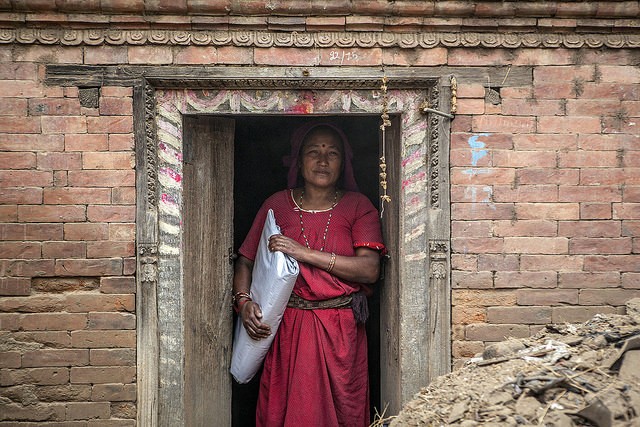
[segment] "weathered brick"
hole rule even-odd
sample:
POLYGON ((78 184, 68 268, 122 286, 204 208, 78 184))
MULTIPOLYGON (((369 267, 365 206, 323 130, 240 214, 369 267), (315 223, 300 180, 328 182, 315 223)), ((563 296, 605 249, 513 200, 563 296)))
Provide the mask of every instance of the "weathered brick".
POLYGON ((35 389, 35 393, 38 399, 39 400, 45 402, 83 401, 89 400, 91 396, 91 387, 87 385, 76 385, 67 384, 63 385, 45 386, 40 386, 35 389))
MULTIPOLYGON (((542 65, 546 66, 553 65, 572 65, 574 62, 574 56, 570 49, 549 49, 526 48, 522 49, 518 49, 512 64, 515 65, 542 65)), ((536 70, 543 67, 537 67, 533 70, 536 70)))
POLYGON ((127 294, 136 292, 136 287, 135 278, 130 276, 125 276, 121 277, 107 277, 101 278, 100 285, 100 291, 104 293, 115 294, 127 294))
POLYGON ((20 327, 22 330, 31 331, 43 330, 48 331, 67 331, 83 329, 87 326, 87 315, 82 313, 34 313, 32 314, 25 314, 20 317, 20 327))
POLYGON ((43 190, 40 188, 0 188, 0 204, 40 204, 43 200, 43 190))
POLYGON ((135 215, 136 211, 135 206, 117 206, 111 205, 107 206, 95 205, 88 206, 87 215, 88 220, 92 222, 135 222, 135 215))
POLYGON ((451 223, 451 231, 452 237, 488 237, 492 236, 492 225, 491 221, 456 221, 451 223))
POLYGON ((86 254, 87 258, 121 257, 130 257, 135 255, 135 251, 134 242, 126 242, 104 241, 99 241, 95 242, 90 242, 86 243, 87 247, 87 251, 86 254))
POLYGON ((66 348, 70 347, 71 341, 70 337, 67 331, 28 331, 24 332, 17 332, 12 334, 12 337, 23 345, 25 349, 29 349, 41 347, 56 348, 66 348))
POLYGON ((549 116, 542 116, 538 118, 537 127, 537 131, 541 133, 571 133, 600 133, 601 129, 600 121, 600 117, 591 117, 587 116, 583 117, 549 116))
POLYGON ((636 255, 586 255, 584 259, 584 269, 587 271, 609 271, 632 272, 640 272, 640 257, 636 255))
POLYGON ((605 219, 609 219, 613 217, 612 210, 612 203, 580 203, 580 219, 584 220, 605 219))
POLYGON ((574 168, 578 167, 582 168, 613 167, 617 167, 620 163, 617 151, 575 151, 563 153, 563 152, 558 153, 558 165, 561 167, 574 168))
POLYGON ((553 134, 521 134, 517 135, 513 135, 513 145, 516 150, 574 150, 577 148, 579 139, 583 135, 577 135, 565 134, 561 135, 553 134))
POLYGON ((405 66, 409 65, 414 66, 428 66, 443 65, 447 63, 447 51, 445 48, 423 49, 418 48, 412 49, 406 49, 395 48, 391 49, 384 49, 383 51, 382 60, 384 64, 389 65, 405 66))
POLYGON ((21 368, 21 353, 17 351, 0 351, 0 368, 21 368))
POLYGON ((458 325, 465 325, 473 323, 482 323, 486 322, 486 308, 484 307, 453 306, 452 309, 452 323, 458 325))
POLYGON ((9 170, 0 170, 0 180, 3 184, 3 187, 25 187, 29 186, 34 187, 46 187, 52 185, 53 179, 52 173, 48 171, 9 170))
POLYGON ((0 163, 3 169, 34 169, 36 165, 36 157, 35 153, 29 152, 5 152, 0 154, 0 163))
POLYGON ((135 172, 132 170, 90 170, 88 171, 69 171, 69 185, 76 187, 107 187, 130 186, 135 186, 135 172))
POLYGON ((484 203, 480 204, 474 203, 452 203, 451 208, 451 216, 453 220, 482 220, 487 219, 504 220, 508 220, 513 218, 515 214, 514 209, 514 205, 511 203, 484 203))
POLYGON ((616 312, 615 307, 601 306, 569 306, 565 307, 552 307, 552 323, 578 323, 588 321, 596 314, 611 314, 616 312))
POLYGON ((111 200, 113 205, 122 204, 129 204, 133 205, 136 201, 136 191, 135 187, 119 187, 112 189, 111 200))
POLYGON ((185 46, 174 52, 174 64, 215 64, 217 61, 217 51, 215 47, 211 46, 185 46))
POLYGON ((133 134, 128 134, 110 134, 108 137, 108 149, 111 151, 124 151, 133 150, 135 145, 134 141, 133 134))
POLYGON ((172 50, 168 47, 154 46, 129 46, 127 54, 128 56, 128 63, 131 64, 158 65, 167 64, 171 64, 173 60, 172 50))
POLYGON ((489 307, 487 310, 487 322, 497 324, 543 324, 550 323, 552 318, 552 307, 536 306, 529 306, 527 307, 489 307))
POLYGON ((59 259, 55 261, 55 274, 61 276, 101 276, 122 275, 122 259, 59 259))
POLYGON ((112 64, 126 64, 128 61, 127 46, 108 46, 102 45, 100 46, 86 46, 84 50, 84 63, 87 65, 112 64))
POLYGON ((136 325, 136 320, 135 315, 127 313, 97 312, 93 312, 88 314, 88 329, 100 329, 107 330, 111 329, 120 330, 124 330, 135 329, 136 325))
POLYGON ((515 213, 517 219, 532 220, 574 220, 579 218, 579 203, 515 203, 515 213))
POLYGON ((135 165, 135 160, 132 153, 128 152, 84 152, 82 158, 82 169, 132 169, 135 165))
POLYGON ((530 337, 530 332, 529 327, 525 325, 513 324, 472 324, 465 327, 465 339, 473 341, 486 341, 493 342, 502 341, 510 337, 519 338, 530 337))
POLYGON ((480 341, 452 341, 452 356, 455 358, 467 358, 472 357, 480 353, 484 350, 484 343, 480 341))
POLYGON ((551 306, 567 304, 578 304, 578 290, 574 289, 518 289, 516 292, 518 305, 531 306, 551 306))
POLYGON ((494 285, 496 289, 501 288, 555 288, 557 285, 557 273, 553 271, 537 271, 533 272, 525 271, 501 271, 495 273, 494 285))
POLYGON ((93 277, 45 277, 41 278, 32 278, 32 287, 34 291, 41 292, 62 293, 66 292, 89 291, 97 289, 99 285, 99 278, 93 277))
POLYGON ((103 86, 101 89, 101 95, 105 97, 113 97, 117 98, 128 97, 133 97, 133 91, 132 87, 126 86, 103 86))
POLYGON ((89 361, 89 351, 85 349, 49 349, 45 350, 26 351, 22 356, 22 367, 44 367, 67 366, 73 366, 88 365, 89 361))
POLYGON ((97 384, 92 387, 91 400, 96 401, 136 401, 136 388, 135 384, 97 384))
POLYGON ((93 188, 71 187, 57 187, 52 188, 44 188, 44 204, 61 204, 65 205, 80 204, 109 204, 111 201, 111 188, 93 188))
POLYGON ((629 299, 640 297, 640 289, 610 289, 584 289, 580 290, 579 301, 579 305, 602 305, 623 306, 629 299))
POLYGON ((507 221, 493 221, 493 232, 495 236, 506 237, 553 237, 557 236, 558 222, 549 220, 511 220, 507 221))
POLYGON ((136 353, 135 349, 121 349, 90 349, 90 364, 96 366, 136 366, 136 353))
POLYGON ((14 331, 19 329, 20 315, 13 313, 0 313, 0 331, 14 331))
POLYGON ((516 304, 516 293, 511 290, 467 290, 457 289, 452 291, 452 305, 457 306, 511 306, 516 304))
POLYGON ((42 250, 43 257, 48 258, 84 258, 87 252, 86 243, 82 242, 44 242, 42 250))
POLYGON ((131 116, 101 116, 97 117, 88 117, 86 120, 88 133, 125 133, 123 134, 131 133, 133 129, 133 120, 131 116))
POLYGON ((558 233, 560 236, 573 237, 617 237, 621 236, 621 221, 560 221, 558 224, 558 233))
POLYGON ((571 66, 556 66, 536 67, 534 70, 534 81, 543 83, 550 82, 558 82, 571 83, 576 79, 580 79, 584 81, 593 81, 593 77, 595 74, 595 70, 594 65, 573 65, 571 66))
MULTIPOLYGON (((61 424, 53 423, 40 424, 40 422, 51 421, 58 421, 65 420, 65 407, 64 403, 44 404, 40 403, 26 406, 6 403, 0 403, 0 412, 3 420, 22 421, 36 421, 35 425, 42 425, 61 424)), ((24 425, 24 423, 17 423, 13 422, 8 425, 24 425)))
POLYGON ((474 254, 463 254, 451 253, 451 266, 452 270, 470 271, 474 272, 478 271, 478 255, 474 254))
POLYGON ((0 370, 0 385, 5 386, 9 386, 19 384, 27 384, 48 385, 65 384, 69 382, 69 369, 62 367, 48 367, 44 368, 16 369, 6 369, 0 370))
MULTIPOLYGON (((43 90, 42 86, 33 81, 23 80, 0 80, 0 93, 2 93, 3 97, 12 98, 20 98, 39 97, 43 96, 43 90)), ((33 123, 39 123, 39 120, 29 120, 33 123)))
POLYGON ((137 263, 137 261, 135 257, 131 257, 129 258, 125 258, 123 261, 123 270, 122 274, 125 275, 134 275, 136 271, 137 263))
MULTIPOLYGON (((485 115, 481 116, 474 116, 472 120, 473 124, 472 124, 474 132, 494 132, 498 133, 502 132, 509 133, 534 133, 536 124, 535 118, 531 117, 510 116, 490 115, 485 115)), ((598 133, 599 131, 599 122, 598 120, 598 133)))
POLYGON ((82 64, 83 51, 81 47, 71 47, 51 45, 43 45, 35 44, 24 46, 26 45, 17 46, 14 55, 14 60, 19 62, 26 61, 24 62, 71 64, 82 64))
POLYGON ((135 348, 136 344, 136 335, 134 330, 80 330, 78 331, 72 331, 71 336, 72 346, 76 348, 113 348, 111 347, 135 348))
POLYGON ((452 287, 457 288, 476 289, 493 288, 493 276, 491 272, 474 272, 452 271, 452 287))
POLYGON ((79 222, 87 220, 85 206, 73 205, 24 205, 22 206, 18 206, 18 220, 24 222, 79 222))
POLYGON ((99 151, 108 150, 108 136, 105 134, 75 134, 67 133, 64 137, 64 147, 65 151, 99 151))
POLYGON ((598 202, 604 200, 615 202, 620 202, 622 199, 622 192, 619 186, 609 186, 602 185, 598 186, 559 186, 559 202, 598 202))
POLYGON ((254 62, 258 65, 283 65, 285 64, 291 66, 315 66, 320 64, 320 54, 317 50, 300 48, 290 48, 273 47, 269 48, 258 48, 254 49, 254 62))
POLYGON ((598 66, 602 74, 600 81, 604 83, 610 83, 636 84, 640 83, 640 70, 637 70, 636 67, 630 67, 622 65, 615 65, 603 64, 598 66))
POLYGON ((42 133, 47 134, 56 134, 79 133, 87 133, 87 118, 84 116, 41 116, 42 126, 42 133))
POLYGON ((71 367, 70 379, 72 384, 110 384, 115 382, 118 383, 134 383, 136 376, 136 367, 131 367, 120 366, 116 367, 71 367))
POLYGON ((519 271, 519 256, 514 254, 478 254, 477 269, 480 271, 519 271))
POLYGON ((448 66, 482 66, 503 64, 506 60, 504 51, 499 49, 475 49, 471 50, 465 49, 449 49, 448 56, 448 66))
POLYGON ((622 276, 622 287, 628 289, 640 289, 640 273, 623 273, 622 276))
POLYGON ((111 311, 127 311, 132 312, 135 308, 135 300, 134 295, 124 294, 125 295, 105 294, 79 293, 66 295, 65 294, 64 301, 66 305, 66 310, 70 312, 111 311))
POLYGON ((135 403, 127 402, 112 402, 111 405, 111 413, 113 417, 124 419, 135 419, 137 414, 136 409, 135 403))
MULTIPOLYGON (((5 296, 21 296, 30 295, 31 291, 31 282, 28 278, 8 277, 0 277, 0 295, 5 296)), ((0 243, 0 249, 3 247, 0 243)))
POLYGON ((516 180, 521 184, 550 184, 575 185, 579 183, 580 173, 578 169, 561 169, 545 168, 541 169, 533 168, 523 168, 516 171, 516 180))
POLYGON ((510 184, 514 183, 516 171, 514 168, 483 168, 453 167, 451 170, 451 184, 454 185, 459 184, 464 185, 468 185, 472 183, 475 185, 480 185, 484 184, 488 185, 503 184, 510 184))
POLYGON ((465 150, 471 158, 471 150, 476 150, 481 151, 481 148, 474 148, 479 145, 483 148, 494 150, 509 150, 513 149, 513 141, 514 135, 502 133, 477 133, 461 132, 460 131, 452 133, 451 142, 451 150, 465 150))
POLYGON ((511 99, 507 98, 502 100, 502 113, 506 115, 519 116, 548 116, 563 115, 563 108, 562 103, 558 100, 517 99, 511 99))
POLYGON ((4 261, 0 261, 0 271, 3 271, 5 275, 19 277, 52 276, 54 272, 54 260, 6 260, 4 261))
POLYGON ((561 272, 559 274, 558 287, 563 288, 608 288, 619 287, 621 283, 620 273, 616 272, 606 272, 602 273, 592 272, 561 272))
POLYGON ((70 420, 103 419, 109 419, 111 411, 109 402, 69 402, 67 405, 66 418, 70 420))
POLYGON ((34 116, 44 115, 67 116, 80 116, 80 104, 78 99, 70 98, 33 98, 28 100, 29 115, 34 116))
POLYGON ((109 238, 109 225, 105 223, 69 223, 64 225, 64 236, 65 240, 82 240, 86 241, 101 240, 105 240, 109 238))
POLYGON ((632 251, 632 240, 629 238, 572 238, 570 242, 569 253, 576 254, 630 254, 632 251))
POLYGON ((568 253, 569 241, 567 238, 561 237, 504 237, 504 251, 508 253, 524 253, 547 254, 564 254, 568 253))
POLYGON ((504 250, 504 244, 503 239, 499 238, 455 238, 451 240, 452 250, 456 252, 473 253, 502 253, 504 250))
POLYGON ((33 242, 21 242, 13 241, 11 242, 0 242, 0 252, 3 258, 26 259, 41 258, 42 251, 41 250, 41 244, 33 242))

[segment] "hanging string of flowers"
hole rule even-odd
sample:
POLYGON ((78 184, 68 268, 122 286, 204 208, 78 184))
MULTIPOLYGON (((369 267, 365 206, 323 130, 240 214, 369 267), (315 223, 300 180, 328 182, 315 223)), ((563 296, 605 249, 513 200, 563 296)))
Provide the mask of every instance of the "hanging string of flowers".
POLYGON ((386 76, 383 76, 382 80, 382 84, 380 88, 382 92, 382 109, 381 118, 382 122, 380 126, 382 133, 382 147, 379 168, 380 166, 380 171, 379 175, 380 181, 380 187, 382 188, 380 216, 383 216, 385 203, 391 202, 391 198, 387 193, 387 181, 386 149, 386 127, 390 127, 391 123, 389 119, 388 108, 388 101, 387 84, 388 80, 386 76))

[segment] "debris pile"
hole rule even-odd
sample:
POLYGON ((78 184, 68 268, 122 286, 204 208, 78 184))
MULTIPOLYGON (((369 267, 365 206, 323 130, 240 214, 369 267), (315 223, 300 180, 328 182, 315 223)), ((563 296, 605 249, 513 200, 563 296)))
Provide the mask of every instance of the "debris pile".
POLYGON ((439 378, 416 395, 391 422, 389 426, 543 426, 569 427, 574 426, 621 427, 640 426, 640 298, 627 302, 627 315, 597 315, 583 324, 550 325, 534 336, 526 339, 509 340, 487 347, 483 354, 472 359, 461 369, 439 378))

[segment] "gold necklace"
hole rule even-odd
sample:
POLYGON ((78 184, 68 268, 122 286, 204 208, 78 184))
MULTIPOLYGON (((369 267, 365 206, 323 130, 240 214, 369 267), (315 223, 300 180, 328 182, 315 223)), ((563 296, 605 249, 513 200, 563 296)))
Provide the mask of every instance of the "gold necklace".
MULTIPOLYGON (((324 230, 322 247, 320 249, 321 252, 323 252, 325 247, 328 230, 332 217, 333 210, 337 203, 338 193, 336 189, 333 203, 329 210, 329 216, 324 230)), ((299 212, 299 216, 302 234, 307 248, 310 248, 309 242, 307 237, 305 231, 303 220, 303 205, 304 187, 301 192, 299 202, 298 204, 300 209, 299 212)))

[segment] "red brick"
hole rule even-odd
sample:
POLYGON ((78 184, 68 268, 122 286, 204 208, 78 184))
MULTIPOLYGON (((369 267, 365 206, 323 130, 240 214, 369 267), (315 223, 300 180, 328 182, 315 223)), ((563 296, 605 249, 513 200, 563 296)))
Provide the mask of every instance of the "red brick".
MULTIPOLYGON (((494 132, 498 133, 502 132, 507 133, 534 133, 536 129, 536 123, 535 118, 529 117, 509 116, 487 115, 481 116, 473 116, 472 123, 474 132, 494 132)), ((599 122, 598 120, 598 133, 599 131, 599 122)))
POLYGON ((49 368, 17 369, 19 370, 5 369, 0 371, 0 385, 4 386, 8 386, 20 384, 26 384, 47 385, 64 384, 69 382, 69 370, 66 368, 49 368))
POLYGON ((3 258, 28 259, 41 258, 41 244, 32 242, 0 242, 0 253, 3 258))
POLYGON ((4 261, 0 261, 0 270, 7 276, 27 277, 40 276, 48 276, 53 275, 54 269, 54 264, 53 260, 6 260, 4 261))
POLYGON ((627 221, 622 221, 621 236, 631 237, 635 237, 640 235, 640 221, 633 221, 625 220, 627 221))
POLYGON ((33 331, 37 331, 41 330, 48 331, 67 331, 83 329, 87 326, 87 315, 79 313, 35 313, 31 314, 25 314, 20 317, 20 327, 22 330, 33 331))
POLYGON ((573 66, 556 66, 536 67, 534 70, 534 81, 543 83, 550 82, 558 82, 571 83, 576 79, 580 79, 584 81, 593 81, 593 77, 595 74, 595 69, 594 65, 575 65, 573 66))
POLYGON ((44 203, 47 204, 94 204, 109 204, 111 200, 111 189, 107 188, 54 187, 44 189, 44 203))
POLYGON ((14 60, 20 62, 29 62, 67 64, 82 64, 83 52, 82 47, 70 47, 51 45, 36 45, 24 46, 16 47, 14 54, 14 60))
POLYGON ((19 332, 12 335, 17 341, 28 342, 33 342, 41 344, 45 347, 54 348, 68 348, 71 342, 70 337, 67 331, 36 331, 32 332, 19 332))
POLYGON ((28 100, 29 115, 34 116, 46 115, 65 116, 80 116, 80 104, 78 99, 68 98, 34 98, 28 100))
POLYGON ((586 255, 584 261, 584 270, 589 271, 609 271, 632 272, 640 272, 640 256, 634 255, 586 255))
POLYGON ((511 185, 507 186, 501 185, 493 186, 492 200, 496 202, 558 202, 558 186, 554 185, 519 185, 515 187, 511 185))
POLYGON ((273 47, 269 48, 254 48, 254 63, 260 65, 273 65, 306 66, 315 66, 320 64, 320 53, 316 49, 294 48, 288 48, 273 47))
POLYGON ((136 320, 135 315, 128 313, 98 312, 93 312, 88 315, 89 320, 88 329, 116 329, 120 330, 135 329, 136 325, 136 320))
POLYGON ((42 203, 42 189, 38 188, 0 188, 0 204, 38 204, 42 203))
POLYGON ((528 307, 489 307, 487 310, 487 319, 488 323, 499 324, 543 324, 550 323, 552 318, 552 307, 534 306, 530 306, 528 307))
POLYGON ((458 325, 465 325, 475 323, 484 323, 486 320, 486 307, 476 307, 454 306, 452 309, 452 323, 458 325))
POLYGON ((134 141, 133 134, 110 134, 108 137, 108 149, 111 151, 126 151, 133 150, 135 145, 134 141))
POLYGON ((586 83, 583 88, 582 97, 586 99, 596 99, 637 100, 639 96, 639 89, 637 84, 611 83, 586 83))
POLYGON ((60 239, 62 238, 62 224, 0 224, 0 240, 8 241, 9 240, 37 240, 60 239))
POLYGON ((640 289, 582 289, 580 292, 579 305, 601 305, 624 306, 627 301, 633 298, 636 298, 640 296, 640 289))
POLYGON ((156 65, 167 64, 171 64, 173 60, 172 50, 168 47, 154 46, 128 46, 128 63, 131 64, 156 65))
POLYGON ((98 205, 94 206, 88 206, 87 215, 89 221, 96 222, 135 222, 135 206, 102 206, 98 205))
POLYGON ((114 347, 127 348, 135 348, 136 344, 136 339, 135 330, 128 331, 116 330, 83 330, 79 331, 72 331, 71 334, 72 347, 89 348, 110 348, 114 347))
POLYGON ((452 251, 466 253, 502 253, 504 250, 504 246, 503 239, 499 238, 455 238, 451 240, 452 247, 452 251))
POLYGON ((64 147, 65 151, 99 151, 108 150, 108 139, 107 135, 101 134, 66 134, 64 137, 64 147))
POLYGON ((85 349, 80 350, 62 349, 49 349, 45 350, 26 351, 22 354, 22 367, 44 367, 67 366, 87 365, 89 361, 89 351, 85 349))
POLYGON ((17 351, 0 351, 0 368, 21 368, 21 353, 17 351))
POLYGON ((211 46, 186 46, 181 48, 175 52, 174 60, 174 64, 206 64, 204 65, 215 64, 217 61, 217 52, 215 47, 211 46))
POLYGON ((2 93, 3 98, 22 98, 39 97, 43 96, 43 89, 41 85, 33 81, 25 80, 0 80, 0 93, 2 93))
POLYGON ((42 132, 45 134, 56 134, 79 133, 87 133, 87 118, 84 116, 41 116, 42 124, 42 132))
POLYGON ((484 342, 472 341, 459 341, 457 340, 452 342, 452 355, 454 359, 461 358, 467 358, 472 357, 483 352, 484 346, 484 342))
POLYGON ((78 153, 38 153, 37 158, 37 165, 39 170, 77 170, 82 168, 82 156, 78 153))
POLYGON ((44 187, 51 186, 53 182, 52 172, 46 171, 15 170, 0 170, 0 182, 2 182, 3 187, 44 187))
MULTIPOLYGON (((0 331, 15 331, 19 329, 19 324, 21 316, 17 314, 11 313, 0 313, 0 331)), ((19 362, 17 366, 19 368, 19 362)), ((0 360, 2 360, 1 356, 0 360)))
POLYGON ((134 277, 126 276, 121 277, 105 277, 101 278, 100 287, 100 291, 104 293, 115 294, 127 294, 136 292, 136 283, 134 277))
POLYGON ((69 185, 76 187, 107 187, 130 186, 135 186, 135 172, 132 170, 91 170, 89 171, 69 171, 69 185))
POLYGON ((118 258, 115 259, 58 259, 55 263, 55 274, 62 276, 94 276, 117 275, 122 275, 122 260, 118 258))
POLYGON ((536 84, 533 89, 533 98, 540 100, 550 99, 553 100, 560 100, 577 97, 576 89, 576 85, 572 84, 565 84, 551 83, 549 84, 536 84))
POLYGON ((557 285, 557 273, 550 271, 540 271, 536 272, 522 271, 500 271, 495 274, 494 284, 495 288, 555 288, 557 285))
POLYGON ((469 272, 455 271, 452 272, 452 287, 458 289, 482 289, 493 288, 493 276, 491 272, 469 272))
POLYGON ((87 252, 86 254, 87 258, 123 257, 127 257, 134 256, 135 254, 134 242, 97 241, 99 242, 91 242, 87 243, 87 252))
POLYGON ((38 64, 30 63, 18 63, 14 62, 12 63, 4 63, 0 64, 0 79, 5 80, 37 80, 38 64))
POLYGON ((487 149, 498 150, 509 150, 513 149, 513 139, 514 135, 498 133, 496 134, 477 134, 465 132, 457 132, 452 134, 451 141, 451 150, 464 150, 468 152, 470 157, 471 144, 475 144, 482 143, 487 149))
POLYGON ((540 169, 536 168, 523 168, 516 171, 516 179, 518 183, 523 185, 532 184, 542 185, 543 184, 574 185, 578 184, 580 177, 580 171, 577 169, 564 169, 544 168, 540 169))
POLYGON ((640 203, 612 203, 613 211, 613 218, 618 219, 630 219, 632 220, 640 218, 640 203))
POLYGON ((616 309, 612 307, 600 306, 588 307, 590 306, 575 306, 571 307, 552 307, 552 323, 579 323, 591 320, 594 315, 599 314, 612 314, 616 313, 616 309))
POLYGON ((133 205, 136 201, 136 191, 135 187, 119 187, 117 188, 113 188, 111 198, 113 205, 119 204, 123 204, 124 205, 129 204, 133 205))
POLYGON ((419 48, 409 49, 392 48, 394 49, 384 49, 382 59, 384 64, 388 65, 405 66, 409 65, 414 66, 428 66, 443 65, 447 63, 447 51, 445 48, 423 49, 419 48))
POLYGON ((568 99, 567 102, 566 114, 570 116, 599 116, 603 114, 603 111, 608 112, 610 116, 616 111, 620 109, 620 104, 619 100, 586 99, 568 99))
POLYGON ((615 168, 600 168, 594 169, 582 168, 580 171, 580 184, 585 185, 614 185, 623 183, 632 184, 636 183, 637 180, 633 178, 638 169, 636 168, 629 169, 615 168))
MULTIPOLYGON (((575 62, 574 53, 571 49, 560 49, 520 48, 515 51, 516 55, 515 59, 510 63, 515 66, 520 65, 542 65, 546 66, 553 65, 571 65, 575 62)), ((536 67, 535 70, 546 67, 536 67)))
POLYGON ((592 151, 603 150, 607 151, 626 150, 633 150, 637 147, 640 136, 636 135, 616 134, 578 134, 578 148, 585 151, 592 151))
POLYGON ((542 220, 570 220, 579 218, 579 205, 576 203, 516 203, 515 208, 516 218, 522 220, 533 220, 537 219, 542 220))
MULTIPOLYGON (((0 277, 0 295, 7 296, 21 296, 30 295, 31 291, 31 284, 30 280, 26 278, 8 277, 0 277)), ((2 256, 5 256, 4 252, 2 256)))
POLYGON ((560 221, 558 224, 558 235, 569 237, 621 237, 621 221, 560 221))
POLYGON ((123 295, 115 295, 84 293, 66 295, 64 301, 67 304, 66 311, 71 312, 89 312, 124 311, 133 312, 135 309, 135 296, 127 294, 123 295))
POLYGON ((18 219, 23 222, 76 222, 85 221, 87 218, 84 206, 70 205, 53 205, 49 206, 45 205, 25 205, 21 206, 18 206, 18 219))
POLYGON ((486 104, 484 99, 462 99, 457 101, 457 114, 484 114, 486 111, 486 104))
POLYGON ((583 137, 583 135, 572 135, 566 134, 562 135, 552 134, 522 134, 518 135, 513 135, 513 141, 514 149, 519 151, 534 150, 540 150, 544 151, 549 150, 557 151, 564 150, 575 150, 578 145, 579 138, 583 137))
POLYGON ((453 203, 451 207, 452 211, 451 216, 453 220, 473 220, 494 219, 498 220, 503 219, 510 219, 514 217, 514 208, 513 204, 509 203, 453 203))
POLYGON ((31 169, 35 168, 36 164, 36 154, 29 152, 6 152, 4 153, 0 153, 0 163, 3 169, 31 169))
POLYGON ((42 250, 44 258, 85 258, 87 252, 86 243, 82 242, 57 242, 54 241, 50 242, 44 242, 42 250))
POLYGON ((575 254, 630 254, 632 251, 632 242, 630 238, 572 238, 570 242, 570 253, 575 254))
POLYGON ((458 184, 467 185, 471 184, 478 185, 487 184, 485 185, 502 184, 511 184, 515 181, 516 169, 512 168, 465 168, 453 167, 451 170, 451 184, 454 185, 458 184))
POLYGON ((497 150, 492 153, 493 166, 500 167, 530 167, 532 164, 539 168, 552 167, 556 167, 556 153, 552 152, 538 151, 509 151, 497 150))
POLYGON ((583 256, 567 255, 531 255, 525 254, 520 257, 521 270, 526 271, 569 271, 582 270, 583 266, 583 256))
POLYGON ((561 288, 606 288, 619 287, 621 283, 620 273, 614 272, 598 273, 588 272, 565 272, 559 274, 558 286, 561 288))
POLYGON ((454 221, 451 225, 451 231, 452 237, 492 237, 492 225, 491 221, 454 221))
POLYGON ((558 226, 556 221, 544 220, 512 220, 504 221, 493 221, 493 232, 495 236, 504 237, 554 237, 558 235, 558 226))
POLYGON ((600 133, 601 129, 600 118, 596 117, 568 117, 546 116, 538 117, 537 131, 541 133, 595 133, 600 133))
POLYGON ((86 46, 84 50, 84 64, 88 65, 109 64, 124 64, 128 63, 127 46, 107 46, 101 45, 99 46, 86 46))
POLYGON ((547 100, 525 99, 507 99, 502 99, 502 113, 506 115, 519 116, 553 116, 564 115, 563 105, 560 100, 547 100))
POLYGON ((86 241, 101 240, 105 240, 109 238, 109 225, 104 223, 72 223, 68 224, 64 224, 64 240, 82 240, 86 241))
POLYGON ((559 167, 569 167, 574 168, 578 167, 582 168, 599 167, 610 167, 614 168, 618 166, 620 162, 616 151, 576 151, 567 153, 559 152, 558 157, 559 167))
POLYGON ((598 66, 601 73, 601 82, 605 83, 640 84, 640 71, 635 68, 624 65, 611 65, 603 64, 598 66))
POLYGON ((135 382, 136 374, 136 367, 125 367, 119 366, 117 367, 72 367, 70 376, 72 384, 84 384, 82 383, 97 384, 126 383, 131 383, 135 382))
POLYGON ((516 293, 511 290, 476 290, 456 289, 452 291, 452 305, 457 306, 513 306, 516 302, 516 293))
POLYGON ((18 216, 17 215, 17 206, 15 205, 0 205, 0 222, 13 222, 17 221, 18 216))
POLYGON ((473 49, 473 50, 458 48, 449 49, 448 58, 448 66, 483 66, 504 64, 507 60, 505 51, 498 49, 473 49))
POLYGON ((128 152, 84 152, 82 158, 82 165, 83 169, 132 169, 135 165, 135 160, 132 153, 128 152))
POLYGON ((137 261, 135 257, 131 257, 129 258, 125 258, 123 261, 123 275, 131 275, 135 274, 136 271, 137 261))
MULTIPOLYGON (((136 388, 135 384, 97 384, 92 387, 91 400, 96 401, 116 401, 120 402, 125 401, 136 401, 136 388)), ((100 350, 92 350, 96 352, 100 350)))
POLYGON ((580 219, 586 220, 609 219, 613 217, 612 214, 612 203, 580 203, 580 219))
POLYGON ((463 254, 451 253, 451 266, 452 270, 468 271, 477 272, 478 270, 478 255, 474 254, 463 254))
POLYGON ((503 341, 509 337, 520 338, 524 338, 530 336, 530 331, 528 326, 515 324, 502 324, 498 325, 490 324, 472 324, 465 327, 465 337, 467 340, 478 341, 487 341, 492 342, 503 341))
POLYGON ((104 116, 100 117, 87 117, 87 129, 89 133, 131 133, 133 130, 133 120, 131 116, 104 116))
POLYGON ((126 115, 132 115, 133 109, 132 102, 129 100, 121 98, 109 97, 101 97, 99 105, 99 110, 101 115, 109 116, 126 115))
POLYGON ((230 65, 235 64, 240 65, 251 64, 254 62, 253 57, 253 49, 249 48, 232 46, 221 46, 217 48, 217 58, 216 62, 219 64, 226 64, 230 65))
POLYGON ((35 135, 23 134, 12 134, 0 133, 0 150, 7 151, 61 151, 64 146, 64 137, 61 135, 43 135, 39 134, 35 135))
POLYGON ((640 289, 640 273, 623 273, 622 276, 622 287, 626 289, 640 289))
POLYGON ((480 271, 519 271, 519 255, 492 254, 478 254, 477 269, 480 271))
POLYGON ((106 419, 110 418, 111 409, 109 402, 69 402, 66 406, 66 419, 71 420, 106 419))
POLYGON ((602 185, 600 186, 560 186, 559 191, 559 201, 564 202, 596 202, 604 200, 614 202, 618 202, 622 200, 622 193, 619 186, 606 186, 602 185))
POLYGON ((133 90, 131 87, 123 86, 103 86, 101 89, 101 95, 105 97, 114 97, 118 98, 125 97, 133 97, 133 90))
POLYGON ((44 277, 42 278, 34 278, 32 281, 32 286, 35 291, 40 292, 60 293, 82 291, 89 291, 97 289, 99 285, 99 279, 94 277, 44 277))
POLYGON ((538 306, 550 306, 572 304, 578 304, 578 290, 574 289, 519 289, 516 291, 517 295, 517 305, 529 306, 531 305, 538 306))
POLYGON ((130 349, 90 349, 90 364, 96 366, 136 366, 136 350, 132 348, 130 349))

